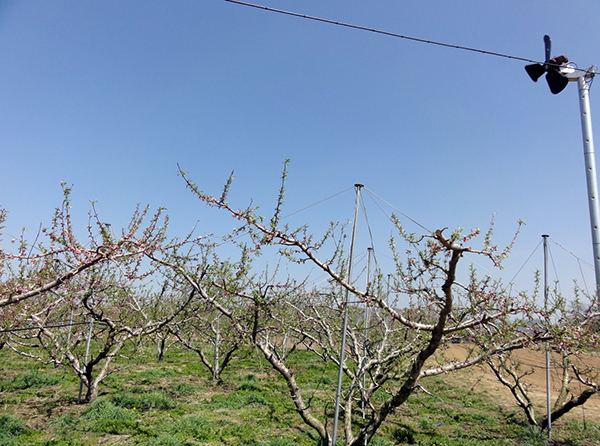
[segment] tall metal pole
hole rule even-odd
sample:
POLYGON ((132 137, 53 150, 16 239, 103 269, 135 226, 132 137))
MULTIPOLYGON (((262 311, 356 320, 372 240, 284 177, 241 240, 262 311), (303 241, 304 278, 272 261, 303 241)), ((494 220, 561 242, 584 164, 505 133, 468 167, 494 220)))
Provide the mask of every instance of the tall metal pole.
MULTIPOLYGON (((343 373, 344 356, 345 350, 348 313, 349 290, 345 289, 343 321, 341 345, 339 360, 339 365, 337 385, 334 413, 332 440, 332 445, 335 446, 337 437, 337 433, 341 392, 343 373)), ((356 192, 355 208, 350 248, 349 253, 347 275, 346 280, 350 283, 352 277, 353 257, 355 240, 356 234, 357 220, 361 188, 365 186, 361 184, 355 184, 356 192)))
MULTIPOLYGON (((366 417, 365 408, 365 397, 366 379, 366 375, 363 369, 366 363, 367 359, 367 343, 368 337, 369 315, 369 310, 368 303, 365 301, 364 320, 363 350, 363 364, 361 368, 362 379, 361 402, 361 408, 363 421, 366 417)), ((370 279, 371 275, 370 271, 371 267, 371 262, 373 247, 367 248, 368 254, 367 268, 367 272, 366 289, 369 290, 370 279)), ((365 441, 366 443, 366 436, 365 441)))
MULTIPOLYGON (((361 406, 363 421, 366 417, 366 400, 365 396, 366 382, 366 374, 364 368, 367 361, 367 343, 368 339, 369 317, 369 309, 368 302, 365 302, 364 325, 363 354, 362 377, 361 406)), ((368 250, 367 277, 366 289, 369 290, 369 285, 373 282, 370 282, 371 276, 371 264, 373 251, 373 247, 369 247, 368 250)), ((364 437, 364 446, 367 446, 367 434, 364 437)))
POLYGON ((578 86, 580 110, 585 163, 590 217, 592 236, 596 286, 593 299, 598 300, 598 292, 600 285, 600 212, 597 180, 591 118, 589 98, 589 91, 592 79, 592 75, 585 72, 582 75, 580 71, 577 78, 578 86))
MULTIPOLYGON (((546 346, 546 353, 545 357, 546 361, 546 381, 547 403, 548 434, 548 438, 551 439, 551 396, 550 359, 549 344, 547 341, 546 346)), ((542 235, 543 239, 544 265, 544 309, 547 316, 548 309, 548 288, 547 265, 547 255, 548 251, 547 242, 548 235, 542 235)))
POLYGON ((68 349, 69 347, 72 330, 73 322, 73 318, 74 310, 72 309, 71 311, 69 323, 69 327, 67 340, 67 344, 66 348, 68 349))
POLYGON ((546 79, 552 93, 557 94, 561 92, 569 82, 578 82, 578 87, 585 165, 591 228, 592 235, 595 276, 596 285, 593 295, 593 299, 596 303, 600 297, 600 210, 596 170, 589 98, 589 90, 597 69, 594 65, 584 69, 578 69, 576 64, 568 62, 567 56, 560 56, 550 59, 551 44, 549 35, 545 35, 544 39, 546 54, 545 64, 526 65, 525 69, 533 81, 537 81, 542 74, 546 71, 546 79))

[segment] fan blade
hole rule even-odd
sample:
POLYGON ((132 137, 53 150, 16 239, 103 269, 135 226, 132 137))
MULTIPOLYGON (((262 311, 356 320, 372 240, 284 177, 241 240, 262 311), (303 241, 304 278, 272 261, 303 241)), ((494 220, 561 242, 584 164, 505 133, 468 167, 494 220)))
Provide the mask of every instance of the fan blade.
POLYGON ((531 65, 525 65, 525 70, 533 82, 537 82, 538 79, 546 72, 546 68, 538 63, 531 65))
POLYGON ((551 40, 549 36, 547 35, 544 36, 545 52, 545 63, 548 63, 550 59, 551 49, 551 40))
POLYGON ((544 66, 540 64, 531 64, 533 65, 529 65, 525 66, 525 69, 532 80, 535 82, 544 74, 546 70, 544 66))
POLYGON ((546 75, 546 79, 552 93, 557 94, 561 92, 565 88, 569 82, 568 78, 559 73, 559 71, 553 68, 549 68, 546 75))

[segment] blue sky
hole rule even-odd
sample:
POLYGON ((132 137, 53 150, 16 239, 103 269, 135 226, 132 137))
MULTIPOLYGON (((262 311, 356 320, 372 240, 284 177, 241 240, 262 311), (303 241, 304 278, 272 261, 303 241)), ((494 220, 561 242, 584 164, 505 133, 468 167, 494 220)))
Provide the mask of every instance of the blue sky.
MULTIPOLYGON (((254 9, 220 0, 184 1, 21 2, 1 0, 0 5, 0 150, 1 156, 0 205, 9 210, 8 233, 49 223, 54 207, 61 203, 61 180, 73 185, 74 212, 83 231, 89 200, 96 200, 100 215, 115 227, 124 226, 137 203, 165 206, 172 217, 172 235, 182 235, 197 222, 200 233, 225 232, 230 223, 195 201, 177 175, 178 162, 205 192, 217 194, 232 169, 236 178, 229 201, 243 207, 252 200, 267 215, 274 205, 283 160, 291 159, 285 215, 360 183, 427 228, 487 227, 493 212, 498 243, 508 243, 519 219, 527 223, 501 276, 510 280, 546 233, 570 251, 591 263, 591 244, 577 94, 574 84, 555 97, 542 80, 535 85, 526 75, 523 62, 433 46, 254 9)), ((416 37, 539 60, 543 58, 543 34, 553 37, 553 55, 565 54, 581 67, 600 63, 600 3, 593 1, 414 2, 396 1, 261 1, 262 5, 416 37)), ((291 217, 291 224, 308 223, 318 233, 329 220, 346 221, 352 217, 355 193, 351 190, 291 217)), ((380 240, 375 250, 385 252, 390 226, 375 206, 369 212, 369 223, 380 240)), ((580 274, 572 257, 555 247, 558 276, 565 284, 580 274)), ((592 123, 599 133, 599 96, 591 86, 592 123)), ((358 252, 369 244, 364 234, 358 252)), ((532 262, 541 267, 540 250, 532 262)))

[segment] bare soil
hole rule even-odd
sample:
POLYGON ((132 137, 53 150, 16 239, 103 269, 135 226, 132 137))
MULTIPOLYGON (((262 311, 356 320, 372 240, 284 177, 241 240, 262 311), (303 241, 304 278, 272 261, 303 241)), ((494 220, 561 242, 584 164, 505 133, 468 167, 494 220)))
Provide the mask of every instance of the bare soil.
MULTIPOLYGON (((532 371, 532 373, 523 379, 529 386, 529 394, 535 405, 538 420, 546 413, 546 388, 545 351, 535 351, 524 349, 511 353, 521 362, 521 372, 532 371)), ((512 409, 517 408, 516 401, 509 389, 501 384, 487 364, 455 372, 460 378, 461 384, 471 387, 476 391, 487 391, 502 409, 512 409)), ((562 420, 574 419, 591 421, 595 423, 600 423, 600 397, 597 393, 591 397, 583 407, 576 408, 562 417, 562 420)), ((586 376, 597 382, 594 376, 600 372, 600 356, 581 355, 573 361, 581 371, 586 366, 594 372, 586 376)), ((550 368, 551 372, 551 399, 553 405, 556 400, 560 389, 562 371, 553 364, 550 368)), ((455 344, 450 346, 445 355, 450 358, 463 359, 468 355, 465 347, 455 344)), ((571 380, 569 385, 570 395, 578 395, 584 388, 571 372, 571 380)), ((552 353, 551 357, 558 360, 558 354, 552 353)))

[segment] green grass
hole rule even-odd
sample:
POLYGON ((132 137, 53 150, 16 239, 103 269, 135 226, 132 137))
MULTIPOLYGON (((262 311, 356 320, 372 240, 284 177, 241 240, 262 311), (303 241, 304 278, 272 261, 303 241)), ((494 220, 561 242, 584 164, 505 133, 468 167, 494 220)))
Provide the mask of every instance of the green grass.
POLYGON ((36 369, 31 369, 23 372, 11 379, 3 382, 0 385, 1 390, 23 390, 33 388, 38 388, 55 385, 59 383, 60 379, 58 376, 42 372, 36 369))
POLYGON ((521 433, 519 436, 519 440, 521 441, 524 446, 547 446, 548 442, 547 433, 543 432, 536 426, 527 426, 521 433))
POLYGON ((208 407, 215 410, 221 409, 238 410, 248 406, 266 406, 268 403, 267 397, 259 393, 252 391, 238 390, 230 393, 217 395, 209 400, 208 407))
POLYGON ((175 401, 167 396, 161 391, 153 391, 151 392, 138 394, 122 393, 116 393, 111 398, 111 402, 116 406, 130 410, 140 410, 147 411, 151 409, 159 410, 163 411, 173 409, 178 406, 175 401))
POLYGON ((82 418, 90 422, 91 431, 112 434, 128 434, 134 432, 138 425, 137 416, 134 409, 129 409, 117 406, 105 399, 98 399, 82 412, 82 418))
POLYGON ((177 382, 169 384, 169 390, 171 394, 178 395, 189 395, 193 394, 199 390, 198 386, 190 384, 186 382, 177 382))
MULTIPOLYGON (((103 443, 125 445, 154 446, 203 446, 217 444, 257 446, 317 446, 316 438, 293 409, 285 382, 251 352, 241 352, 240 358, 224 371, 221 383, 214 384, 206 368, 199 364, 194 353, 173 347, 168 351, 164 361, 156 362, 152 345, 146 355, 136 354, 121 371, 110 375, 101 387, 98 400, 87 406, 74 404, 80 384, 68 370, 35 365, 9 351, 0 350, 0 360, 5 378, 0 381, 0 404, 4 411, 0 419, 0 446, 85 446, 103 443)), ((423 383, 432 395, 418 391, 388 419, 370 445, 375 446, 417 445, 434 446, 542 446, 545 437, 528 426, 519 410, 500 410, 493 398, 483 390, 467 390, 450 376, 430 378, 423 383)), ((297 378, 317 416, 331 415, 337 370, 333 364, 322 362, 307 351, 297 351, 287 363, 297 371, 297 378)), ((555 446, 588 446, 600 444, 600 426, 588 423, 560 420, 554 427, 555 446)), ((357 412, 356 422, 361 423, 357 412)))
POLYGON ((25 431, 25 428, 20 420, 15 417, 11 415, 4 415, 0 417, 0 446, 12 446, 13 444, 17 444, 18 437, 25 431))

